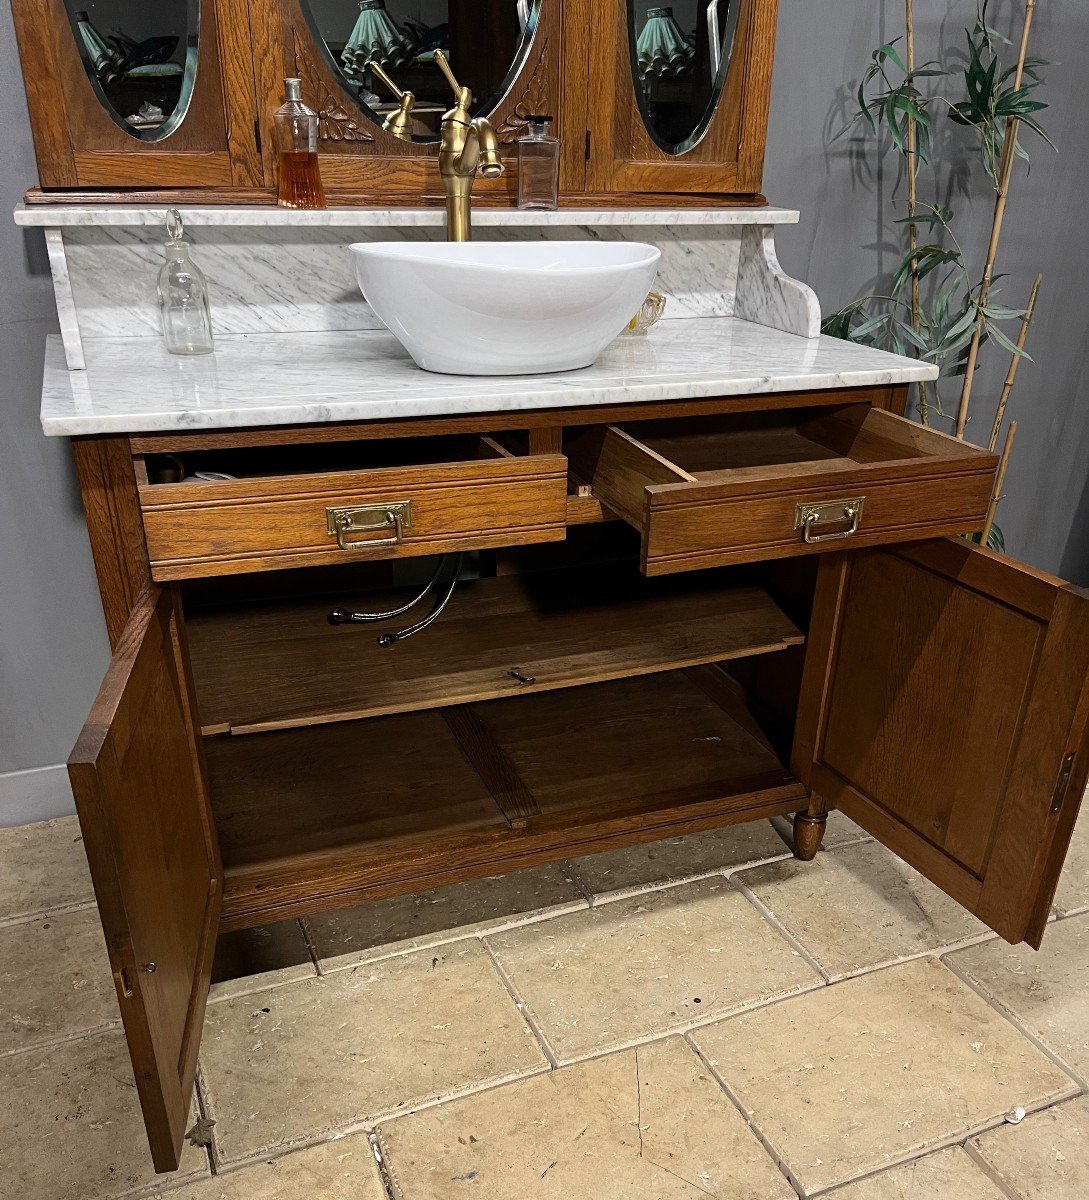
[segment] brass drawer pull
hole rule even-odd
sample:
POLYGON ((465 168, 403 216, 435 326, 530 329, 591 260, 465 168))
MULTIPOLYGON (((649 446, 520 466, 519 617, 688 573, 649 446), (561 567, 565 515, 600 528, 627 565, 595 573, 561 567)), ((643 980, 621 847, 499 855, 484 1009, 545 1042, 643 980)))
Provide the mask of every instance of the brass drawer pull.
POLYGON ((411 502, 397 502, 385 505, 358 507, 330 507, 326 509, 328 534, 336 537, 339 548, 346 551, 359 550, 398 545, 403 541, 403 530, 411 525, 411 502), (392 536, 351 541, 345 540, 348 534, 382 531, 393 529, 392 536))
POLYGON ((796 509, 796 519, 795 528, 802 530, 804 543, 817 544, 828 541, 845 539, 858 532, 861 522, 865 496, 852 499, 831 501, 818 504, 799 504, 796 509), (814 531, 817 525, 838 523, 849 522, 848 528, 831 533, 818 533, 814 531))

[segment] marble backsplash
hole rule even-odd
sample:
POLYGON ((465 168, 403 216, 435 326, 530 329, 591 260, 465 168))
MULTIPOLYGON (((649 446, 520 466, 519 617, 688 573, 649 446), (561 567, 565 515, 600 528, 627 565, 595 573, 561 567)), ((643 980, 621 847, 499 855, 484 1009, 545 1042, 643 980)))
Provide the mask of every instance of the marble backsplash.
MULTIPOLYGON (((441 240, 442 230, 433 228, 203 227, 187 231, 195 259, 208 279, 216 333, 315 332, 382 328, 358 290, 348 243, 366 240, 441 240)), ((86 226, 61 231, 81 337, 158 336, 159 329, 155 279, 162 261, 163 230, 152 227, 86 226)), ((649 240, 663 251, 656 288, 669 297, 665 318, 733 315, 743 226, 635 229, 615 226, 574 226, 560 231, 544 228, 479 228, 477 240, 649 240)))

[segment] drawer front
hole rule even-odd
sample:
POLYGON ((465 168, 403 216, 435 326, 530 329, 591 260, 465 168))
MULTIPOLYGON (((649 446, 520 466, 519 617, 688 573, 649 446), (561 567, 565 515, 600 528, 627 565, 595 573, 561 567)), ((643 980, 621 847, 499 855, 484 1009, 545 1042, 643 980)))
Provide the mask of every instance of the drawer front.
POLYGON ((853 479, 842 476, 779 488, 760 488, 741 495, 714 497, 711 488, 698 485, 649 488, 643 523, 643 560, 645 573, 652 575, 852 547, 871 546, 973 531, 982 526, 992 486, 992 473, 985 469, 958 475, 935 475, 908 481, 853 479))
POLYGON ((566 459, 560 455, 538 455, 416 466, 180 484, 144 485, 139 491, 153 579, 168 580, 351 561, 395 558, 559 540, 566 536, 566 459), (346 510, 339 528, 333 510, 346 510))
POLYGON ((648 575, 971 532, 982 526, 992 490, 996 456, 885 411, 857 405, 816 414, 785 414, 757 422, 732 420, 656 422, 624 428, 611 427, 570 446, 575 472, 591 480, 595 495, 641 533, 643 569, 648 575))

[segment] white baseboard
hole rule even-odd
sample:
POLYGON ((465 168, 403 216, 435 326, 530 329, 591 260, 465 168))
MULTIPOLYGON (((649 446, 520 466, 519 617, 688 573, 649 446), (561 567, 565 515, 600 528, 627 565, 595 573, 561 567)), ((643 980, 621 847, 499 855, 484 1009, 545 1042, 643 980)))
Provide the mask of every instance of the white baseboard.
POLYGON ((66 767, 62 764, 0 774, 0 827, 17 826, 73 814, 75 809, 66 767))

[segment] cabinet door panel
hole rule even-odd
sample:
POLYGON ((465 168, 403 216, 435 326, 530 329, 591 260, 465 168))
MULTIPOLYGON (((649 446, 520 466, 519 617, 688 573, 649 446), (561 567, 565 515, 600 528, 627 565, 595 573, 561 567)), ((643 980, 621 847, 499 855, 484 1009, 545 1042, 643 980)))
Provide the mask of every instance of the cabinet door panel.
POLYGON ((728 72, 716 110, 691 147, 678 154, 664 149, 650 132, 640 107, 629 35, 629 0, 595 0, 592 7, 589 124, 591 139, 588 187, 596 192, 687 193, 754 195, 760 191, 775 39, 777 0, 741 0, 728 72))
POLYGON ((138 598, 89 717, 69 761, 70 774, 153 1158, 158 1171, 176 1170, 188 1119, 222 897, 222 871, 209 803, 202 748, 195 727, 184 636, 174 591, 148 585, 138 598))
POLYGON ((888 550, 841 554, 825 559, 819 579, 793 767, 827 805, 843 811, 1011 942, 1039 944, 1089 768, 1086 731, 1089 714, 1089 594, 965 542, 945 540, 888 550))
MULTIPOLYGON (((13 0, 13 9, 31 115, 41 184, 46 188, 247 188, 261 185, 261 170, 255 123, 252 55, 245 0, 203 0, 194 10, 191 54, 195 56, 195 77, 184 86, 177 117, 166 122, 173 131, 158 139, 128 128, 123 118, 139 107, 139 72, 155 68, 135 67, 132 87, 126 92, 123 60, 106 70, 101 83, 90 79, 64 0, 13 0), (120 89, 112 104, 103 88, 120 89)), ((155 9, 135 5, 127 15, 140 18, 140 35, 157 29, 155 9)), ((103 35, 112 30, 101 17, 103 35)))

